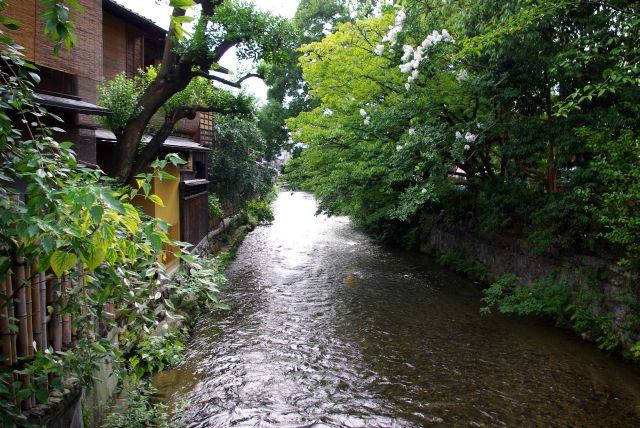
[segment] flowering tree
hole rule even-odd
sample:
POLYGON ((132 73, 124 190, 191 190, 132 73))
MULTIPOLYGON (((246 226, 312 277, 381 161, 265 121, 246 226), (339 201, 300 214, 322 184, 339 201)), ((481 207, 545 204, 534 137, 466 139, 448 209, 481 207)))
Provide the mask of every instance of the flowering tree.
POLYGON ((634 179, 637 168, 621 157, 637 143, 637 126, 630 122, 638 103, 632 100, 638 88, 637 8, 628 4, 584 1, 575 2, 497 1, 464 3, 432 1, 403 3, 404 7, 387 7, 381 17, 365 19, 338 27, 334 34, 302 48, 301 62, 309 93, 322 101, 320 106, 287 122, 295 139, 308 145, 301 159, 291 164, 292 178, 301 180, 320 194, 322 206, 330 212, 343 212, 354 216, 356 220, 376 228, 405 229, 429 213, 442 212, 453 222, 473 221, 483 232, 505 230, 525 235, 539 251, 573 250, 617 252, 627 260, 636 260, 639 231, 633 219, 637 219, 638 194, 634 179))

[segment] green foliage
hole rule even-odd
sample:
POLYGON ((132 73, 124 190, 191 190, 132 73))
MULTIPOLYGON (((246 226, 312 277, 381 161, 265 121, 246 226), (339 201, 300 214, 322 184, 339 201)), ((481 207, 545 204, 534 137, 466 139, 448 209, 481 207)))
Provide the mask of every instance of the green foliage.
POLYGON ((247 203, 246 210, 247 213, 251 222, 257 224, 269 223, 273 222, 274 218, 273 210, 268 203, 262 200, 252 200, 247 203))
POLYGON ((636 342, 631 348, 630 350, 632 357, 639 361, 640 361, 640 342, 636 342))
MULTIPOLYGON (((253 113, 253 98, 242 92, 235 94, 229 91, 222 89, 213 87, 208 79, 201 77, 197 77, 192 79, 184 90, 179 92, 174 95, 164 104, 162 108, 166 115, 170 115, 182 107, 191 105, 202 106, 218 113, 223 114, 230 114, 238 116, 246 116, 253 113)), ((154 72, 153 68, 149 67, 142 75, 143 79, 147 75, 154 72)))
POLYGON ((210 190, 218 196, 223 206, 229 212, 234 212, 242 209, 247 201, 268 194, 272 187, 275 171, 255 161, 261 157, 265 149, 265 142, 254 122, 246 119, 216 116, 214 123, 214 148, 211 152, 210 157, 209 180, 211 181, 210 190))
MULTIPOLYGON (((33 87, 38 78, 34 67, 24 61, 17 46, 6 43, 3 47, 3 60, 8 65, 0 70, 3 86, 0 96, 3 111, 0 115, 0 181, 0 282, 12 271, 11 258, 24 258, 26 263, 38 265, 32 273, 45 272, 49 277, 68 275, 73 285, 80 280, 76 264, 81 261, 84 269, 82 287, 74 286, 55 295, 49 311, 56 307, 74 319, 72 326, 79 339, 67 349, 55 352, 51 347, 35 349, 35 356, 21 360, 19 374, 32 377, 35 382, 29 385, 13 379, 17 369, 0 365, 0 421, 7 426, 26 424, 26 419, 13 402, 16 397, 19 402, 34 394, 39 402, 47 402, 50 392, 46 385, 51 376, 53 388, 62 391, 62 379, 72 376, 89 385, 97 362, 104 359, 123 360, 122 352, 140 339, 142 352, 148 353, 152 362, 146 365, 157 369, 163 360, 173 360, 175 347, 148 338, 149 333, 159 328, 162 316, 175 317, 173 304, 163 291, 167 278, 163 261, 168 247, 179 257, 190 261, 195 272, 201 266, 181 249, 183 244, 169 239, 167 222, 143 215, 133 204, 136 197, 162 204, 161 199, 150 191, 153 177, 170 178, 161 170, 170 163, 176 165, 184 161, 175 156, 151 162, 152 172, 136 176, 136 186, 124 188, 112 187, 112 183, 101 171, 88 169, 78 163, 71 143, 54 141, 53 129, 44 124, 61 120, 50 114, 33 99, 33 87), (102 332, 121 331, 119 345, 94 330, 99 319, 102 332), (108 301, 116 309, 113 314, 106 313, 108 301)), ((2 305, 13 305, 15 296, 1 295, 2 305)), ((215 292, 208 283, 206 297, 215 292)))
MULTIPOLYGON (((138 104, 142 95, 158 76, 158 69, 153 66, 149 66, 131 78, 127 77, 125 72, 118 73, 113 79, 98 87, 99 101, 100 105, 111 110, 112 114, 107 116, 100 116, 99 119, 104 126, 117 133, 123 130, 127 124, 139 114, 140 108, 138 104)), ((226 90, 213 87, 208 79, 201 77, 196 77, 191 80, 185 89, 175 94, 163 104, 162 109, 165 117, 169 117, 182 107, 189 106, 196 106, 223 114, 244 115, 250 115, 253 111, 253 99, 249 96, 242 92, 235 94, 226 90)), ((159 117, 148 125, 147 131, 153 131, 160 126, 159 117)))
POLYGON ((190 266, 182 268, 177 275, 178 285, 172 290, 172 299, 176 302, 176 306, 184 308, 188 307, 184 302, 191 301, 197 302, 197 305, 204 309, 216 309, 228 310, 228 306, 219 300, 219 295, 222 287, 226 281, 223 273, 227 262, 224 256, 218 258, 206 257, 199 259, 195 263, 190 266))
POLYGON ((170 426, 169 421, 169 416, 166 405, 151 402, 151 397, 154 391, 153 387, 150 383, 142 382, 136 382, 127 392, 125 402, 121 404, 121 409, 107 416, 106 421, 101 428, 167 428, 170 426))
MULTIPOLYGON (((445 223, 469 226, 484 234, 503 233, 526 237, 536 251, 558 255, 583 252, 618 256, 622 264, 638 271, 640 181, 637 154, 639 147, 637 115, 640 101, 637 43, 633 36, 640 29, 636 6, 619 7, 580 1, 541 2, 516 0, 476 2, 409 1, 381 15, 337 24, 330 35, 301 46, 299 63, 303 72, 305 92, 318 103, 286 121, 293 140, 305 148, 287 167, 286 178, 292 185, 314 191, 324 212, 346 214, 367 230, 397 230, 395 222, 405 222, 412 231, 424 215, 438 215, 445 223)), ((282 113, 270 108, 270 117, 281 117, 282 113)))
POLYGON ((163 370, 167 366, 174 366, 181 363, 185 349, 185 344, 180 340, 177 334, 168 331, 165 335, 147 335, 136 343, 136 347, 133 355, 129 356, 126 361, 129 372, 134 382, 139 380, 144 376, 163 370))
POLYGON ((113 114, 106 116, 100 116, 99 119, 102 125, 116 132, 123 130, 127 123, 137 114, 138 110, 137 104, 139 96, 143 89, 143 83, 146 81, 137 76, 132 79, 127 78, 126 73, 122 72, 116 75, 112 80, 98 86, 99 104, 100 105, 110 110, 113 114))
POLYGON ((469 260, 464 251, 457 251, 449 253, 441 255, 438 259, 438 263, 448 267, 456 271, 465 274, 470 279, 482 283, 486 283, 489 278, 489 273, 484 265, 477 262, 469 261, 469 260))
POLYGON ((44 9, 41 16, 45 22, 44 29, 44 33, 50 41, 54 42, 54 55, 58 56, 60 48, 64 45, 68 51, 71 51, 77 42, 77 35, 75 30, 75 26, 72 21, 71 9, 82 13, 83 9, 77 0, 40 0, 44 9))
MULTIPOLYGON (((614 328, 612 314, 602 311, 602 294, 593 290, 583 290, 574 294, 569 286, 556 281, 553 277, 543 278, 529 286, 521 285, 517 276, 509 274, 503 277, 484 291, 484 296, 482 301, 487 305, 480 310, 484 314, 490 313, 493 307, 503 314, 514 314, 522 316, 531 315, 543 316, 555 319, 558 324, 568 326, 586 338, 595 341, 600 349, 611 351, 618 349, 621 343, 621 333, 614 328)), ((633 357, 633 347, 631 352, 633 357)))
POLYGON ((338 24, 352 20, 349 5, 361 8, 362 1, 348 2, 341 0, 322 1, 312 0, 304 0, 299 3, 293 20, 294 30, 294 42, 285 53, 286 61, 280 64, 271 64, 267 69, 265 81, 269 87, 267 104, 258 112, 258 125, 267 143, 265 157, 269 160, 282 149, 291 149, 292 141, 284 120, 297 116, 304 111, 309 111, 318 106, 319 100, 311 96, 302 76, 302 70, 298 63, 298 48, 307 43, 321 40, 329 30, 335 28, 338 24))
POLYGON ((181 265, 173 281, 165 287, 162 293, 170 295, 166 305, 173 311, 165 311, 166 318, 164 322, 157 327, 156 331, 146 331, 135 337, 127 332, 122 333, 121 339, 131 350, 124 359, 123 373, 131 377, 134 382, 170 366, 176 366, 182 361, 186 347, 184 343, 190 326, 190 320, 194 320, 202 310, 228 310, 229 306, 218 300, 222 285, 227 281, 223 273, 226 262, 222 259, 209 257, 196 259, 189 256, 184 258, 190 263, 181 265), (183 321, 183 325, 179 329, 175 327, 170 327, 171 320, 183 321))
POLYGON ((210 193, 208 197, 208 209, 209 217, 220 217, 220 218, 224 216, 224 211, 221 204, 219 199, 215 193, 210 193))
POLYGON ((529 315, 536 315, 563 318, 567 313, 571 295, 571 291, 569 287, 554 282, 553 278, 548 278, 538 281, 529 287, 520 285, 518 276, 510 274, 502 277, 483 292, 484 296, 482 300, 487 306, 481 309, 483 313, 489 313, 492 307, 497 308, 499 312, 507 314, 514 314, 522 316, 529 315))

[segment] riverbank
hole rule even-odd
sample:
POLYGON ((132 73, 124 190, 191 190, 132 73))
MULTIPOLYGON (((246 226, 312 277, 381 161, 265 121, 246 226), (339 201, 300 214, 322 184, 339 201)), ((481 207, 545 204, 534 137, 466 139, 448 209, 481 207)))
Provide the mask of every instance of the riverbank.
POLYGON ((551 257, 535 253, 525 240, 497 235, 489 237, 482 237, 467 229, 435 225, 417 250, 438 257, 439 262, 489 287, 484 290, 485 312, 495 309, 502 313, 517 315, 534 315, 552 319, 559 327, 571 329, 584 339, 596 343, 599 348, 607 352, 618 352, 631 361, 640 362, 640 291, 638 287, 638 278, 626 273, 620 266, 595 257, 580 255, 551 257))
POLYGON ((205 313, 214 309, 228 310, 227 306, 217 299, 212 305, 204 303, 207 299, 202 293, 214 292, 218 294, 222 285, 226 282, 223 272, 233 260, 237 249, 249 231, 256 227, 257 223, 244 212, 222 220, 191 252, 201 257, 198 262, 201 266, 195 276, 181 267, 174 275, 174 280, 181 284, 170 294, 175 304, 175 314, 165 317, 161 328, 156 333, 156 338, 166 344, 152 344, 141 352, 148 360, 144 371, 136 374, 135 367, 144 367, 139 363, 134 364, 133 378, 127 378, 120 386, 120 391, 112 404, 109 415, 91 415, 90 411, 83 412, 86 426, 100 428, 123 428, 138 424, 154 426, 160 428, 169 426, 169 415, 166 408, 154 398, 154 388, 148 381, 148 377, 180 363, 186 350, 184 343, 188 341, 197 320, 205 313), (200 286, 203 282, 211 284, 208 291, 200 286), (87 424, 87 420, 94 421, 87 424))

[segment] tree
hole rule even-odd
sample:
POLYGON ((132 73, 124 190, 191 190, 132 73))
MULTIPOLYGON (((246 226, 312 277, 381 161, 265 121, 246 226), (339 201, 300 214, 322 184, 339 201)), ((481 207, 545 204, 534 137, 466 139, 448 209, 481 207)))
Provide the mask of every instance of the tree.
MULTIPOLYGON (((135 101, 135 107, 121 128, 113 129, 116 136, 117 144, 114 170, 109 173, 126 183, 142 168, 155 158, 163 143, 170 134, 176 122, 184 118, 194 118, 197 112, 211 112, 228 113, 228 104, 221 105, 219 101, 228 101, 228 97, 210 97, 198 100, 203 104, 182 98, 187 104, 174 105, 164 113, 162 122, 149 142, 141 149, 141 139, 155 114, 175 96, 188 88, 190 84, 199 78, 237 88, 245 80, 251 77, 259 77, 260 73, 249 73, 233 80, 223 76, 231 73, 217 63, 231 47, 237 47, 239 56, 243 59, 263 60, 276 63, 283 59, 281 50, 287 47, 292 37, 292 30, 288 21, 254 10, 252 5, 233 0, 169 0, 173 9, 170 27, 164 49, 162 63, 154 78, 148 81, 139 97, 135 101), (197 4, 201 11, 196 19, 186 16, 186 11, 197 4), (193 33, 189 35, 182 25, 194 21, 193 33)), ((214 94, 219 89, 213 88, 214 94)))
POLYGON ((382 18, 369 18, 338 26, 335 33, 301 48, 301 63, 309 95, 320 101, 319 107, 286 121, 294 138, 308 146, 289 168, 291 181, 299 180, 318 194, 322 209, 349 214, 358 222, 373 229, 407 230, 424 223, 424 216, 437 214, 449 221, 470 224, 482 232, 506 232, 525 235, 538 251, 597 251, 617 254, 638 264, 637 187, 633 185, 638 168, 628 155, 638 143, 637 113, 639 72, 637 7, 620 2, 566 1, 552 3, 517 0, 476 2, 413 1, 404 3, 405 8, 388 8, 382 18))
POLYGON ((266 143, 256 125, 255 121, 226 116, 216 116, 214 123, 214 146, 209 156, 210 167, 209 172, 210 190, 218 196, 222 204, 227 212, 236 212, 244 207, 249 200, 258 197, 264 197, 273 187, 273 171, 269 168, 256 162, 256 160, 264 156, 266 143))
POLYGON ((319 105, 319 100, 309 94, 309 88, 303 77, 301 68, 298 62, 298 49, 306 44, 318 41, 332 32, 340 24, 353 21, 357 17, 363 17, 371 14, 376 2, 361 0, 356 1, 342 0, 321 1, 317 0, 302 0, 299 4, 293 22, 296 32, 295 44, 291 47, 287 57, 288 61, 282 64, 272 66, 267 69, 265 81, 269 87, 267 104, 258 112, 259 126, 267 142, 267 151, 266 156, 269 160, 291 141, 285 120, 296 116, 302 112, 311 110, 319 105))

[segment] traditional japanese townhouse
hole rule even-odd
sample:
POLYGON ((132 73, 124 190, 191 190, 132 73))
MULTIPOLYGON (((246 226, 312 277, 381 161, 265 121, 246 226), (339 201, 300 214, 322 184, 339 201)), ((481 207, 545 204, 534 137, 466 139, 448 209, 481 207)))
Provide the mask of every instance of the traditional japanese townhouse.
MULTIPOLYGON (((53 46, 43 33, 42 8, 39 0, 10 0, 4 15, 21 21, 21 28, 11 34, 15 41, 24 47, 25 57, 40 68, 41 82, 37 90, 37 98, 46 106, 64 119, 64 135, 58 135, 58 139, 72 141, 80 161, 108 171, 113 159, 116 137, 108 130, 100 128, 94 116, 109 114, 108 110, 97 105, 97 85, 124 71, 130 76, 146 66, 160 64, 166 31, 150 20, 126 8, 112 0, 78 0, 84 10, 73 17, 77 35, 77 44, 72 53, 61 49, 58 58, 53 53, 53 46)), ((208 224, 207 200, 208 194, 207 167, 208 152, 212 141, 212 122, 210 114, 201 114, 193 120, 183 120, 177 125, 173 136, 168 139, 160 156, 171 152, 180 154, 187 162, 182 168, 167 171, 177 177, 181 177, 179 181, 155 181, 153 191, 163 198, 165 206, 161 207, 141 202, 142 208, 150 215, 165 219, 170 225, 170 237, 195 244, 206 236, 208 224)), ((175 264, 176 260, 169 260, 169 264, 175 264)))

